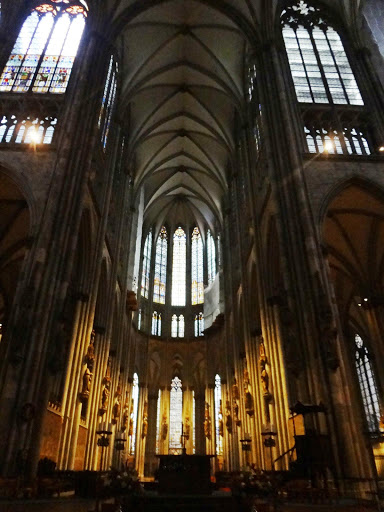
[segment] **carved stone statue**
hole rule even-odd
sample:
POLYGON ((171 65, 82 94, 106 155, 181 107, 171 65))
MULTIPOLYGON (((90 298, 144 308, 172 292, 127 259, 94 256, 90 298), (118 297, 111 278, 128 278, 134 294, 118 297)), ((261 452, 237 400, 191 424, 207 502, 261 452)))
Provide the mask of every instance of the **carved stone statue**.
POLYGON ((261 341, 259 347, 259 356, 260 372, 260 376, 263 394, 264 396, 268 396, 270 394, 269 391, 269 375, 267 369, 267 359, 265 351, 265 349, 263 341, 261 341))
POLYGON ((232 424, 231 407, 229 397, 227 391, 226 398, 226 405, 225 410, 226 418, 226 422, 225 422, 227 430, 230 433, 232 433, 232 424))
POLYGON ((85 369, 83 376, 82 382, 82 386, 81 395, 84 397, 88 397, 90 392, 90 387, 93 375, 87 365, 85 369))
POLYGON ((109 389, 110 383, 106 381, 103 385, 101 399, 100 415, 104 415, 107 410, 109 401, 110 390, 109 389))
POLYGON ((148 428, 148 402, 146 401, 145 400, 143 414, 142 434, 142 438, 144 438, 147 436, 148 428))
POLYGON ((206 438, 210 439, 211 437, 211 419, 209 411, 209 406, 208 402, 205 402, 205 412, 204 429, 204 433, 206 438))
POLYGON ((184 430, 185 439, 188 440, 189 440, 190 436, 190 428, 191 430, 190 420, 189 416, 186 416, 184 430))
POLYGON ((129 408, 128 397, 128 393, 126 393, 126 398, 123 410, 122 419, 121 429, 124 433, 127 428, 128 428, 129 418, 129 408))
POLYGON ((131 401, 130 414, 129 425, 128 436, 132 436, 133 434, 133 425, 134 407, 134 401, 132 397, 131 401))
POLYGON ((232 396, 234 400, 239 400, 240 397, 239 390, 237 383, 237 380, 235 376, 234 379, 232 387, 232 396))
POLYGON ((237 426, 239 426, 241 425, 241 421, 239 417, 239 406, 236 400, 233 400, 233 404, 234 420, 237 426))
POLYGON ((87 365, 91 372, 93 371, 94 363, 95 359, 94 350, 95 335, 95 331, 92 331, 89 345, 88 346, 87 352, 84 359, 87 365))
POLYGON ((244 390, 247 391, 249 387, 250 383, 249 373, 247 367, 244 367, 243 380, 244 390))
POLYGON ((253 416, 254 414, 254 402, 252 394, 248 391, 245 394, 245 409, 246 413, 250 416, 253 416))
POLYGON ((115 398, 114 404, 112 410, 112 423, 115 424, 116 424, 120 416, 121 407, 120 400, 120 395, 117 395, 115 398))
POLYGON ((161 436, 162 440, 166 440, 168 432, 168 429, 167 418, 166 414, 163 414, 162 418, 161 431, 161 436))
POLYGON ((222 402, 220 399, 219 414, 219 434, 222 438, 224 434, 223 416, 222 406, 222 402))

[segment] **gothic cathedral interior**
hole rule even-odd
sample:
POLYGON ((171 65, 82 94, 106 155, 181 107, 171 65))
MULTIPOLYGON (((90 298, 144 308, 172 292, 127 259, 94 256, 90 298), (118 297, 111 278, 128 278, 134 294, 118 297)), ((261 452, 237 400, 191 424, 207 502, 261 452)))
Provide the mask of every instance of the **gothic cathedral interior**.
POLYGON ((304 451, 311 450, 312 461, 319 457, 328 480, 350 481, 363 496, 371 479, 384 479, 384 8, 382 0, 5 0, 1 1, 0 94, 0 474, 35 476, 40 459, 50 458, 60 470, 96 470, 128 464, 143 478, 153 478, 159 454, 212 454, 213 472, 237 471, 247 467, 300 471, 304 451), (98 440, 104 431, 113 440, 103 451, 98 440))

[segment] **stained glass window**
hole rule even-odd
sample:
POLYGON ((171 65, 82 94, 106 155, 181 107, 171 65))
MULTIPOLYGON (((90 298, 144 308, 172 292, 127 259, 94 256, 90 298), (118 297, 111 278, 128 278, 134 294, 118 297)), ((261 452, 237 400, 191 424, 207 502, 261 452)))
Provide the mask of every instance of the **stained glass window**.
POLYGON ((158 303, 165 304, 166 283, 167 261, 168 237, 166 228, 163 226, 158 237, 156 247, 155 267, 154 278, 154 288, 153 301, 158 303))
POLYGON ((130 454, 133 455, 135 454, 136 439, 137 425, 138 412, 139 392, 139 381, 137 373, 134 373, 133 377, 132 394, 132 403, 133 407, 132 408, 131 417, 133 425, 131 440, 130 449, 130 454))
POLYGON ((185 306, 186 298, 186 235, 184 231, 181 227, 178 227, 175 232, 173 238, 173 254, 172 277, 172 306, 185 306))
POLYGON ((214 399, 215 407, 215 425, 216 447, 216 455, 223 455, 223 449, 222 428, 223 424, 222 403, 221 380, 220 375, 216 374, 215 379, 214 399))
POLYGON ((142 271, 141 294, 142 297, 148 298, 149 288, 150 268, 151 260, 152 238, 152 231, 150 230, 146 238, 144 246, 143 258, 142 271))
POLYGON ((36 7, 25 20, 7 63, 0 78, 0 92, 27 92, 32 88, 32 92, 43 93, 54 93, 61 94, 65 92, 68 84, 74 62, 85 25, 85 19, 87 12, 86 8, 80 5, 66 5, 67 2, 57 2, 53 3, 48 1, 36 7))
POLYGON ((370 354, 361 337, 356 334, 355 339, 356 352, 355 353, 355 360, 359 384, 369 432, 379 432, 380 414, 380 407, 377 388, 372 366, 370 360, 370 354))
POLYGON ((192 305, 204 303, 204 293, 203 270, 203 247, 201 235, 198 227, 195 227, 192 234, 191 249, 192 253, 191 264, 191 277, 192 281, 191 286, 191 297, 192 305))
POLYGON ((156 454, 160 454, 160 438, 161 434, 160 431, 161 425, 160 421, 161 417, 161 391, 159 388, 157 403, 156 427, 156 454))
POLYGON ((117 81, 118 65, 113 56, 111 56, 106 80, 103 94, 102 103, 99 116, 98 125, 99 129, 101 129, 101 139, 104 151, 106 148, 110 126, 116 95, 117 81))
POLYGON ((211 233, 209 229, 207 232, 207 253, 208 275, 208 284, 212 283, 214 281, 216 274, 216 253, 215 242, 213 236, 212 237, 211 233))
POLYGON ((202 312, 201 312, 197 315, 195 315, 194 326, 194 331, 195 337, 203 336, 204 335, 203 330, 204 332, 204 316, 202 312))
POLYGON ((179 453, 182 447, 181 439, 182 429, 182 412, 183 402, 182 383, 180 379, 176 376, 172 381, 171 385, 170 400, 170 417, 169 440, 169 454, 175 454, 179 453))
POLYGON ((363 101, 342 42, 339 35, 328 23, 320 9, 302 0, 282 11, 283 36, 296 93, 299 102, 316 103, 325 103, 363 105, 363 101))

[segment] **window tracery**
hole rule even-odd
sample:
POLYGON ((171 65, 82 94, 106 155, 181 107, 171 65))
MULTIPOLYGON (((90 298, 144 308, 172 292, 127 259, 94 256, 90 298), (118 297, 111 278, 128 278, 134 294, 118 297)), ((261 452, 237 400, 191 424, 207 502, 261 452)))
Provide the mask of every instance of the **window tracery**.
POLYGON ((11 115, 9 116, 3 115, 0 121, 0 144, 6 143, 25 144, 33 143, 47 145, 51 144, 57 123, 57 118, 52 116, 46 116, 42 118, 31 116, 19 119, 16 115, 11 115))
POLYGON ((141 294, 142 297, 148 298, 149 290, 150 270, 151 260, 152 238, 152 230, 150 230, 146 238, 144 246, 143 257, 142 271, 141 294))
POLYGON ((361 130, 354 128, 345 128, 341 133, 336 130, 321 128, 316 128, 313 126, 305 126, 304 129, 307 145, 308 153, 322 153, 327 152, 331 154, 345 154, 349 155, 353 154, 360 155, 370 155, 371 153, 370 145, 365 135, 361 130))
POLYGON ((165 304, 166 288, 167 257, 168 245, 168 237, 166 228, 163 226, 158 237, 156 246, 155 267, 154 282, 154 286, 153 301, 158 303, 165 304))
POLYGON ((175 231, 173 238, 173 253, 172 276, 172 306, 185 306, 186 298, 186 235, 184 231, 180 226, 175 231))
POLYGON ((369 432, 379 432, 380 416, 380 407, 377 388, 373 371, 370 354, 362 338, 357 333, 355 336, 355 361, 361 395, 369 432))
POLYGON ((191 277, 192 281, 191 286, 191 299, 192 305, 201 304, 204 302, 203 262, 203 249, 202 238, 198 227, 195 227, 192 234, 191 249, 191 277))
POLYGON ((161 336, 161 313, 156 313, 158 312, 154 311, 152 317, 152 323, 151 334, 154 336, 161 336))
POLYGON ((204 332, 204 316, 202 312, 201 312, 197 315, 195 315, 194 326, 194 331, 195 337, 203 336, 204 335, 203 330, 204 332))
POLYGON ((170 417, 169 440, 169 454, 178 454, 182 447, 181 439, 182 429, 182 413, 183 401, 182 382, 176 375, 172 381, 170 395, 170 417))
POLYGON ((175 338, 178 337, 184 337, 185 331, 185 325, 184 316, 182 315, 177 316, 175 313, 172 317, 171 324, 171 337, 175 338))
POLYGON ((283 27, 283 35, 289 63, 297 97, 298 102, 360 105, 364 105, 358 86, 343 45, 339 35, 330 25, 322 10, 302 0, 288 7, 282 12, 281 19, 283 27))
POLYGON ((88 9, 83 5, 73 2, 47 0, 33 9, 31 13, 25 20, 7 63, 0 78, 0 92, 17 92, 22 93, 31 90, 36 93, 48 93, 62 94, 66 91, 84 28, 88 9))
POLYGON ((207 252, 208 280, 208 284, 210 284, 214 281, 216 274, 216 253, 215 242, 210 230, 208 228, 207 235, 207 252))

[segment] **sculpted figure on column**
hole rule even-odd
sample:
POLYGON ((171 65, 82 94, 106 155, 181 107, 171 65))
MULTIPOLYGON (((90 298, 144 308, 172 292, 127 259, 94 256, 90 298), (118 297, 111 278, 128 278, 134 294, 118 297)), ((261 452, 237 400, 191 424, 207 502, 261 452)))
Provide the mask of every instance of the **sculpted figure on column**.
POLYGON ((168 430, 167 418, 165 412, 162 417, 161 437, 163 439, 161 440, 165 440, 167 438, 168 430))

